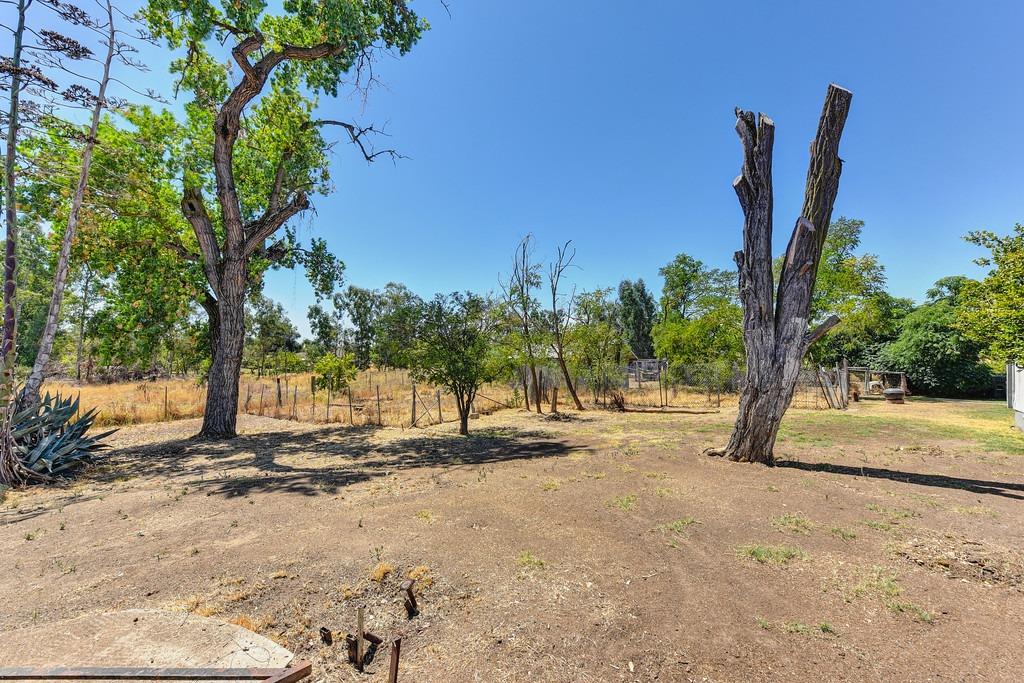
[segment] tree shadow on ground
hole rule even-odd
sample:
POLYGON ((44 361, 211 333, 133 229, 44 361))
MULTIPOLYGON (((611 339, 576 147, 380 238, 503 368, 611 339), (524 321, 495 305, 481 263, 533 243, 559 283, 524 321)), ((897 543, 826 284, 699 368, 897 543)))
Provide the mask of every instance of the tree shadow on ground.
POLYGON ((376 440, 377 427, 328 427, 307 430, 288 430, 242 435, 231 440, 218 442, 189 438, 116 449, 110 452, 102 469, 90 477, 93 481, 114 482, 136 477, 163 479, 176 486, 190 486, 210 495, 243 496, 255 492, 279 492, 304 495, 333 494, 343 487, 400 472, 424 468, 452 469, 456 467, 564 456, 583 447, 552 438, 543 432, 515 429, 480 430, 470 436, 413 434, 386 440, 376 440))
POLYGON ((1002 482, 930 474, 907 472, 874 467, 839 465, 828 463, 813 463, 791 460, 782 460, 775 463, 777 467, 788 468, 813 472, 823 472, 869 478, 884 479, 906 483, 951 489, 967 490, 973 493, 994 495, 1024 501, 1024 483, 1002 482))

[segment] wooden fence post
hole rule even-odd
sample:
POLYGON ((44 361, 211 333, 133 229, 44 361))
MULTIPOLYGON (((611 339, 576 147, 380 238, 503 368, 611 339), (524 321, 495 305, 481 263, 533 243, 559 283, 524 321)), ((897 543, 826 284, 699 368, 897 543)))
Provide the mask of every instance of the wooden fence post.
POLYGON ((379 383, 376 387, 377 406, 378 422, 378 426, 382 426, 381 409, 381 400, 380 396, 379 383))
POLYGON ((165 384, 164 409, 164 419, 165 421, 169 418, 168 397, 168 388, 165 384))
POLYGON ((414 382, 412 385, 412 395, 411 402, 412 400, 411 419, 411 427, 415 425, 416 421, 416 386, 414 382))
POLYGON ((436 394, 438 413, 439 424, 443 424, 443 419, 441 411, 441 392, 438 388, 436 394))
POLYGON ((265 390, 265 386, 261 384, 260 402, 259 409, 259 415, 262 416, 263 414, 264 394, 265 390))
POLYGON ((330 414, 331 400, 332 392, 330 387, 328 387, 326 399, 326 404, 325 408, 326 414, 326 421, 330 423, 330 414))
POLYGON ((297 386, 293 388, 293 401, 291 413, 291 419, 297 420, 297 386))
POLYGON ((354 426, 354 418, 353 401, 353 397, 351 387, 349 385, 348 390, 349 405, 350 419, 350 424, 354 426))

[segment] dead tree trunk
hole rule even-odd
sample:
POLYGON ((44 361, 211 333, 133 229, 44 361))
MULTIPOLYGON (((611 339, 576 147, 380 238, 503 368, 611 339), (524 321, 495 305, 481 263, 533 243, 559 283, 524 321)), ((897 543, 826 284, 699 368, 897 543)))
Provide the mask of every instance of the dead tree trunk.
POLYGON ((582 411, 584 407, 578 396, 576 389, 565 360, 564 341, 565 329, 572 323, 572 308, 575 298, 575 287, 568 298, 568 301, 564 309, 559 307, 558 302, 559 297, 558 288, 565 270, 572 266, 576 250, 568 251, 571 240, 557 250, 557 260, 549 266, 548 278, 551 295, 551 325, 552 347, 554 351, 567 388, 577 410, 582 411))
POLYGON ((772 152, 775 124, 765 115, 737 109, 737 130, 745 152, 742 171, 733 184, 744 213, 743 250, 735 254, 744 322, 744 341, 747 357, 747 369, 736 421, 729 443, 724 449, 708 451, 735 461, 774 464, 773 448, 781 421, 791 401, 803 358, 808 348, 840 320, 835 315, 811 331, 807 330, 812 291, 839 184, 842 162, 837 153, 853 94, 840 87, 830 84, 811 151, 803 208, 789 241, 776 292, 772 269, 772 152))

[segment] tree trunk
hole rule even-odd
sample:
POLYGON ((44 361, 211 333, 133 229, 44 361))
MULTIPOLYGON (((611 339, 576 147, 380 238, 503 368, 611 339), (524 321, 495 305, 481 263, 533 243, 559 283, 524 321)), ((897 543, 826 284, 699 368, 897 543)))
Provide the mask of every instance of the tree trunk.
POLYGON ((527 412, 531 412, 529 393, 529 385, 527 373, 525 368, 520 367, 519 372, 520 377, 523 386, 525 407, 527 412))
POLYGON ((76 380, 81 381, 82 376, 81 369, 82 359, 84 344, 84 333, 86 322, 86 316, 88 311, 89 291, 92 274, 91 269, 87 269, 85 281, 83 288, 83 294, 79 322, 79 331, 76 349, 76 380))
POLYGON ((25 26, 26 0, 19 0, 17 27, 14 32, 14 43, 11 61, 11 81, 8 116, 8 125, 4 161, 4 192, 6 241, 5 250, 3 303, 3 333, 0 348, 4 361, 5 380, 9 380, 13 390, 13 374, 16 331, 17 206, 15 193, 17 150, 17 137, 19 130, 19 103, 21 88, 21 59, 25 26))
POLYGON ((583 411, 584 407, 579 398, 577 392, 574 382, 573 382, 561 351, 558 352, 558 362, 560 367, 568 390, 577 410, 583 411))
POLYGON ((225 439, 236 437, 238 393, 245 333, 244 318, 244 302, 246 282, 246 267, 243 259, 225 260, 223 274, 220 280, 220 297, 216 305, 217 319, 211 319, 211 340, 216 340, 208 380, 208 388, 203 423, 199 436, 214 439, 225 439), (216 333, 212 331, 216 325, 216 333))
POLYGON ((541 395, 541 389, 536 364, 531 360, 529 364, 533 385, 534 401, 537 414, 542 414, 541 395))
POLYGON ((17 26, 14 32, 14 42, 11 63, 11 78, 8 115, 8 126, 4 162, 4 208, 6 237, 4 269, 3 310, 3 328, 0 350, 2 357, 2 385, 0 389, 4 403, 0 408, 0 483, 12 487, 26 484, 31 477, 31 472, 23 466, 19 457, 11 430, 11 421, 16 390, 15 376, 17 316, 16 312, 17 224, 17 210, 15 196, 16 164, 16 143, 19 126, 19 98, 22 86, 20 73, 26 10, 27 6, 26 0, 19 0, 17 26))
POLYGON ((27 402, 38 403, 46 366, 49 362, 58 328, 60 314, 70 263, 71 250, 77 230, 79 215, 88 183, 89 172, 101 114, 105 104, 105 94, 110 77, 110 71, 117 44, 112 5, 108 1, 107 51, 104 62, 96 100, 93 107, 89 133, 83 151, 82 164, 58 259, 52 294, 45 325, 33 367, 26 381, 24 393, 27 402))
POLYGON ((842 163, 837 151, 852 97, 849 91, 830 84, 812 146, 803 209, 790 238, 776 292, 772 272, 772 151, 775 125, 767 116, 737 109, 737 131, 744 147, 744 161, 741 174, 733 184, 744 213, 743 250, 735 253, 744 321, 744 343, 747 354, 747 369, 734 431, 725 449, 708 451, 741 462, 774 463, 774 444, 783 415, 790 404, 806 349, 839 321, 834 315, 812 331, 808 331, 811 295, 838 188, 842 163))

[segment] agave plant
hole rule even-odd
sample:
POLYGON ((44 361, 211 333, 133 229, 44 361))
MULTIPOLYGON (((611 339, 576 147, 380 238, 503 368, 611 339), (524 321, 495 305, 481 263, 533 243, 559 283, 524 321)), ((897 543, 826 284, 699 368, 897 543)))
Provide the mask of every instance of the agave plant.
POLYGON ((79 398, 63 397, 58 393, 52 396, 47 392, 41 403, 25 407, 16 402, 12 413, 10 426, 15 452, 23 467, 39 478, 48 478, 75 465, 90 459, 95 452, 108 447, 100 441, 118 430, 112 430, 94 435, 86 435, 95 420, 96 409, 92 409, 75 419, 79 406, 79 398))

